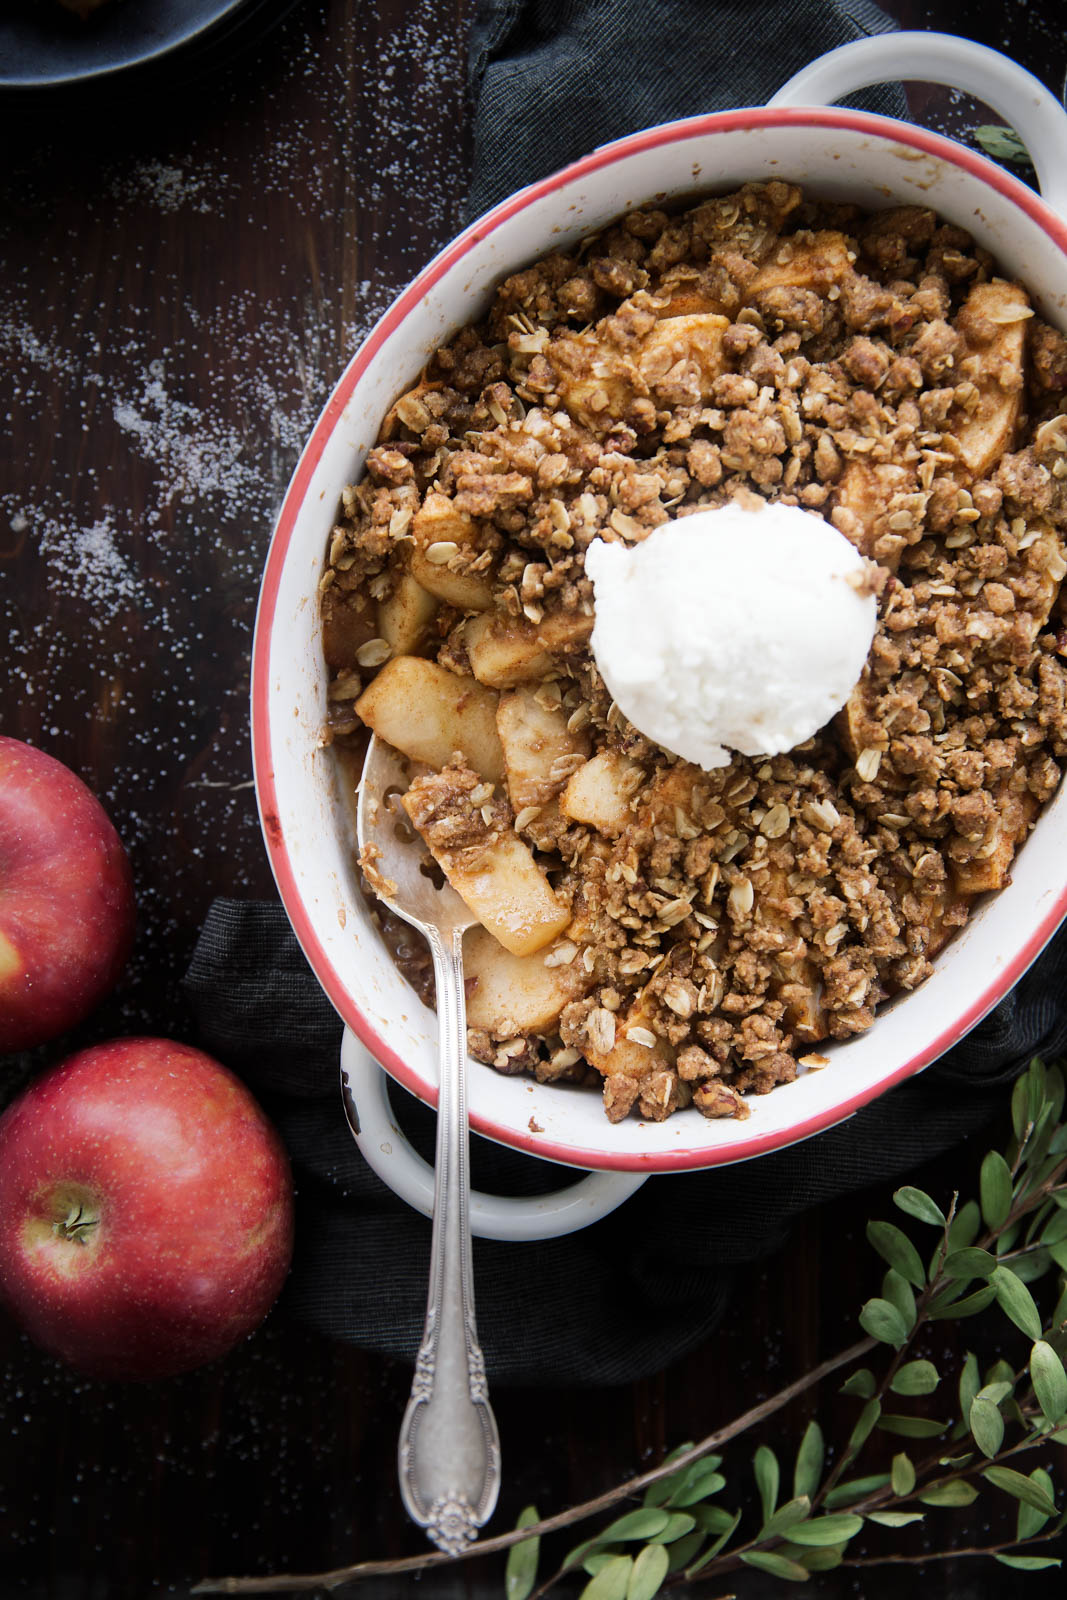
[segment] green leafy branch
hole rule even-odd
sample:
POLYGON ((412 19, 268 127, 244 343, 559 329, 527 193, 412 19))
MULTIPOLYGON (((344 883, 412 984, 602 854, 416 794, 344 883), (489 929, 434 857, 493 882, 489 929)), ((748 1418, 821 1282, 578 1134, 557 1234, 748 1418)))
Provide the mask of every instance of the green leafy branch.
POLYGON ((366 1577, 409 1573, 507 1549, 505 1600, 539 1600, 565 1583, 576 1600, 648 1600, 675 1585, 711 1581, 747 1566, 798 1584, 827 1569, 984 1556, 1023 1572, 1061 1565, 1051 1550, 1067 1523, 1046 1463, 1021 1471, 1026 1453, 1067 1445, 1067 1149, 1062 1072, 1034 1061, 1012 1095, 1013 1137, 1005 1153, 990 1150, 981 1166, 978 1197, 942 1209, 930 1195, 908 1186, 893 1195, 899 1212, 922 1231, 923 1247, 897 1222, 872 1221, 866 1237, 885 1265, 880 1291, 858 1314, 864 1337, 696 1444, 682 1445, 658 1466, 583 1504, 543 1519, 529 1506, 512 1532, 479 1541, 458 1558, 428 1553, 400 1560, 365 1562, 317 1574, 207 1580, 193 1592, 243 1593, 338 1588, 366 1577), (755 1429, 794 1400, 844 1368, 852 1368, 840 1391, 860 1405, 845 1445, 831 1453, 818 1420, 809 1421, 796 1450, 788 1498, 783 1498, 782 1470, 775 1452, 761 1444, 751 1460, 758 1514, 722 1504, 730 1473, 722 1447, 755 1429), (935 1519, 943 1523, 983 1495, 1016 1502, 1015 1536, 976 1546, 955 1544, 933 1552, 869 1551, 866 1542, 935 1519), (916 1345, 936 1334, 938 1324, 958 1321, 998 1312, 1029 1344, 1017 1367, 1000 1358, 982 1372, 976 1354, 967 1353, 948 1403, 943 1372, 916 1345), (631 1506, 568 1553, 550 1576, 538 1582, 543 1538, 627 1504, 631 1506), (884 1436, 904 1441, 887 1470, 868 1470, 884 1436), (1051 1283, 1056 1302, 1045 1317, 1030 1286, 1051 1283), (936 1395, 937 1416, 907 1405, 936 1395))
POLYGON ((1064 1085, 1061 1073, 1036 1061, 1015 1086, 1012 1103, 1013 1141, 1005 1155, 992 1150, 982 1163, 978 1199, 943 1210, 931 1196, 907 1186, 893 1196, 899 1211, 937 1234, 928 1262, 905 1229, 887 1220, 869 1223, 867 1238, 886 1265, 881 1294, 865 1303, 858 1320, 872 1342, 888 1354, 880 1378, 869 1366, 857 1366, 841 1388, 862 1403, 850 1436, 828 1472, 824 1436, 818 1421, 810 1421, 795 1456, 791 1496, 783 1500, 779 1460, 767 1445, 759 1446, 751 1464, 761 1509, 757 1525, 735 1543, 744 1515, 719 1503, 727 1480, 719 1454, 676 1454, 672 1473, 645 1491, 643 1508, 627 1513, 571 1552, 549 1579, 537 1587, 538 1546, 533 1538, 511 1550, 506 1581, 507 1600, 539 1600, 572 1573, 587 1576, 579 1600, 648 1600, 673 1583, 720 1578, 746 1565, 793 1583, 839 1566, 927 1562, 960 1555, 985 1555, 1022 1572, 1060 1565, 1056 1555, 1036 1552, 1059 1538, 1067 1518, 1057 1507, 1053 1477, 1043 1465, 1022 1473, 1014 1463, 1026 1452, 1067 1441, 1067 1290, 1062 1286, 1047 1325, 1028 1285, 1067 1265, 1067 1129, 1063 1125, 1064 1085), (1001 1359, 982 1374, 976 1355, 968 1353, 958 1380, 955 1419, 895 1408, 897 1401, 932 1397, 943 1383, 935 1362, 915 1355, 916 1339, 934 1323, 966 1319, 995 1307, 1031 1342, 1028 1358, 1017 1370, 1001 1359), (968 1508, 988 1489, 1017 1501, 1015 1538, 981 1546, 911 1554, 856 1555, 853 1542, 870 1529, 903 1529, 939 1512, 968 1508), (866 1447, 878 1433, 910 1441, 941 1441, 922 1455, 914 1443, 894 1454, 890 1470, 853 1476, 866 1447))

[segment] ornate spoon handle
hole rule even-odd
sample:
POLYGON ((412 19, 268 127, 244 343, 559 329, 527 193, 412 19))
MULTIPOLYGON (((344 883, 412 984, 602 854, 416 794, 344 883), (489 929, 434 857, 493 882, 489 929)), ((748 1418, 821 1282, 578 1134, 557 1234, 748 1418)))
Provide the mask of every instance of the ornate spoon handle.
POLYGON ((483 1358, 475 1325, 469 1216, 468 1127, 465 1078, 467 1052, 461 928, 454 931, 450 948, 436 928, 427 927, 435 971, 440 1049, 440 1066, 433 1227, 429 1292, 425 1325, 399 1441, 399 1475, 402 1498, 410 1516, 440 1549, 456 1555, 471 1541, 495 1508, 501 1476, 498 1430, 489 1402, 483 1358))

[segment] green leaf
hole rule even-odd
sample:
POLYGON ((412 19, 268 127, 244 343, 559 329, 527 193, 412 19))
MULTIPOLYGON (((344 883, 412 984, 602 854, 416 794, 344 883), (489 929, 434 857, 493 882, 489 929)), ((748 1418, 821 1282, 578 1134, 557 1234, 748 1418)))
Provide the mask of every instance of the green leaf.
POLYGON ((688 1473, 684 1482, 671 1497, 669 1503, 672 1507, 683 1508, 693 1505, 718 1492, 725 1486, 726 1478, 716 1470, 715 1466, 708 1467, 703 1463, 698 1463, 702 1470, 688 1473))
MULTIPOLYGON (((511 1547, 508 1554, 505 1573, 505 1600, 527 1600, 535 1585, 539 1558, 540 1536, 535 1536, 511 1547)), ((532 1526, 540 1520, 537 1508, 529 1504, 520 1514, 516 1523, 516 1529, 532 1526)))
POLYGON ((610 1559, 590 1581, 581 1592, 580 1600, 626 1600, 628 1586, 634 1563, 633 1558, 629 1556, 615 1556, 610 1559))
POLYGON ((1062 1566, 1061 1558, 1026 1556, 1017 1556, 999 1553, 993 1557, 997 1562, 1014 1570, 1027 1571, 1037 1571, 1062 1566))
POLYGON ((928 1307, 926 1315, 929 1320, 960 1319, 974 1315, 986 1309, 996 1299, 996 1290, 990 1282, 970 1295, 952 1303, 942 1303, 940 1299, 928 1307))
POLYGON ((866 1234, 869 1242, 882 1258, 916 1288, 925 1286, 926 1276, 920 1257, 913 1243, 903 1231, 891 1223, 879 1221, 870 1221, 867 1226, 866 1234))
POLYGON ((1017 1080, 1013 1090, 1011 1105, 1012 1123, 1016 1140, 1021 1146, 1025 1140, 1031 1121, 1030 1095, 1026 1075, 1023 1075, 1017 1080))
POLYGON ((1052 1214, 1041 1230, 1041 1241, 1046 1245, 1051 1245, 1060 1242, 1067 1237, 1067 1210, 1056 1209, 1052 1214))
POLYGON ((587 1575, 595 1576, 610 1562, 618 1558, 623 1553, 614 1547, 608 1548, 598 1547, 585 1557, 581 1564, 587 1575))
POLYGON ((978 1399, 991 1402, 995 1406, 999 1406, 1014 1391, 1014 1380, 1005 1380, 1003 1381, 987 1383, 979 1392, 978 1399))
POLYGON ((812 1547, 804 1549, 790 1545, 783 1547, 785 1553, 805 1568, 809 1574, 832 1570, 841 1565, 843 1553, 847 1546, 812 1547))
POLYGON ((676 1540, 689 1534, 696 1526, 696 1519, 692 1514, 680 1512, 672 1513, 663 1528, 656 1534, 651 1537, 649 1543, 670 1544, 676 1540))
POLYGON ((851 1480, 838 1485, 826 1496, 825 1504, 828 1510, 854 1503, 872 1493, 889 1485, 890 1478, 888 1473, 881 1473, 851 1480))
POLYGON ((776 1577, 795 1582, 807 1582, 809 1574, 804 1567, 778 1554, 768 1551, 753 1550, 740 1552, 740 1560, 746 1564, 776 1577))
POLYGON ((773 1451, 767 1445, 761 1445, 756 1451, 753 1461, 753 1470, 761 1501, 763 1522, 766 1522, 774 1512, 778 1500, 780 1477, 778 1461, 773 1451))
POLYGON ((976 1278, 990 1278, 997 1266, 996 1257, 984 1250, 973 1246, 951 1251, 946 1258, 943 1270, 945 1276, 951 1279, 970 1280, 976 1278))
POLYGON ((1063 1270, 1067 1270, 1067 1241, 1063 1241, 1055 1244, 1050 1247, 1048 1252, 1053 1261, 1063 1270))
POLYGON ((737 1511, 733 1516, 729 1524, 704 1554, 690 1567, 686 1571, 686 1577, 691 1578, 719 1554, 729 1541, 741 1520, 741 1512, 737 1511))
POLYGON ((862 1308, 859 1318, 860 1325, 867 1334, 876 1339, 899 1348, 907 1341, 909 1329, 902 1315, 895 1305, 884 1299, 872 1298, 862 1308))
POLYGON ((669 1574, 680 1571, 690 1563, 702 1548, 706 1535, 699 1527, 692 1533, 668 1546, 662 1546, 667 1550, 669 1574))
POLYGON ((852 1459, 860 1450, 875 1426, 881 1414, 881 1403, 872 1397, 865 1405, 851 1433, 846 1450, 846 1459, 852 1459))
POLYGON ((935 1392, 940 1380, 936 1367, 929 1360, 916 1360, 900 1367, 892 1380, 890 1387, 893 1392, 907 1396, 922 1396, 935 1392))
POLYGON ((1001 1466, 990 1466, 983 1471, 982 1476, 993 1485, 1049 1517, 1056 1515, 1056 1505, 1050 1494, 1039 1484, 1015 1470, 1001 1466))
POLYGON ((894 1202, 902 1211, 918 1220, 934 1226, 944 1227, 947 1218, 928 1194, 911 1186, 904 1186, 896 1191, 893 1196, 894 1202))
MULTIPOLYGON (((718 1466, 723 1458, 707 1456, 694 1463, 688 1468, 684 1468, 649 1485, 643 1496, 643 1505, 648 1506, 659 1506, 665 1504, 675 1490, 695 1468, 713 1464, 718 1466)), ((667 1465, 694 1447, 691 1441, 677 1447, 666 1455, 662 1464, 667 1465)))
MULTIPOLYGON (((1053 1250, 1039 1247, 1029 1249, 1025 1255, 1021 1255, 1002 1263, 1005 1268, 1013 1273, 1022 1283, 1029 1283, 1037 1280, 1044 1276, 1048 1270, 1053 1256, 1053 1250)), ((1056 1246, 1060 1250, 1063 1246, 1056 1246)))
POLYGON ((1015 1275, 999 1265, 992 1275, 991 1281, 997 1301, 1004 1313, 1032 1340, 1040 1340, 1042 1332, 1041 1318, 1031 1294, 1015 1275))
POLYGON ((782 1536, 796 1524, 803 1521, 810 1515, 811 1501, 807 1495, 801 1495, 781 1506, 775 1512, 763 1525, 760 1530, 761 1540, 774 1536, 782 1536))
POLYGON ((914 1328, 916 1317, 916 1303, 913 1289, 906 1279, 893 1268, 889 1268, 883 1278, 883 1297, 898 1310, 909 1332, 914 1328))
POLYGON ((841 1387, 839 1393, 869 1399, 875 1392, 877 1385, 874 1375, 868 1368, 860 1368, 849 1377, 841 1387))
POLYGON ((891 1528, 898 1528, 924 1520, 924 1514, 920 1512, 873 1511, 866 1514, 866 1519, 871 1522, 891 1528))
POLYGON ((981 1386, 980 1371, 977 1358, 972 1351, 966 1355, 960 1375, 958 1387, 959 1403, 962 1416, 966 1417, 969 1413, 971 1403, 978 1393, 981 1386))
POLYGON ((894 1493, 897 1497, 904 1498, 910 1495, 916 1485, 916 1475, 914 1466, 909 1457, 904 1451, 894 1456, 891 1467, 891 1485, 894 1493))
POLYGON ((611 1524, 598 1535, 597 1542, 603 1544, 636 1540, 644 1541, 652 1538, 666 1528, 670 1519, 668 1512, 661 1508, 641 1508, 626 1514, 611 1524))
POLYGON ((980 125, 973 129, 975 140, 988 155, 997 160, 1032 165, 1029 155, 1018 134, 1011 127, 998 125, 980 125))
POLYGON ((626 1591, 626 1600, 650 1600, 658 1593, 669 1570, 670 1560, 666 1548, 661 1544, 650 1544, 640 1551, 634 1562, 626 1591))
POLYGON ((736 1519, 736 1515, 719 1506, 700 1505, 692 1508, 691 1514, 698 1528, 705 1533, 719 1534, 732 1528, 736 1519))
POLYGON ((1030 1378, 1037 1401, 1049 1422, 1058 1422, 1067 1411, 1067 1374, 1064 1370, 1064 1365, 1051 1344, 1046 1344, 1045 1339, 1039 1339, 1030 1352, 1030 1378))
POLYGON ((932 1483, 922 1490, 918 1497, 921 1503, 936 1507, 962 1507, 972 1504, 978 1496, 978 1492, 973 1486, 960 1478, 932 1483))
POLYGON ((883 1415, 878 1424, 881 1430, 898 1436, 914 1438, 931 1438, 943 1432, 950 1426, 949 1422, 917 1416, 899 1415, 883 1415))
MULTIPOLYGON (((1017 1518, 1017 1535, 1020 1540, 1026 1540, 1037 1534, 1045 1526, 1049 1519, 1044 1513, 1020 1501, 1017 1518)), ((1054 1486, 1050 1475, 1041 1468, 1035 1468, 1030 1474, 1030 1479, 1044 1489, 1050 1498, 1054 1498, 1054 1486)))
POLYGON ((995 1457, 1003 1440, 1004 1432, 1004 1420, 997 1406, 990 1401, 979 1396, 972 1403, 969 1416, 969 1426, 977 1446, 988 1459, 995 1457))
POLYGON ((808 1424, 799 1447, 794 1470, 793 1491, 794 1497, 806 1496, 811 1500, 817 1491, 821 1478, 825 1456, 825 1448, 823 1434, 819 1424, 813 1419, 808 1424))
POLYGON ((602 1542, 599 1536, 595 1536, 582 1542, 571 1550, 564 1560, 562 1570, 569 1570, 575 1567, 582 1565, 586 1558, 591 1552, 599 1550, 602 1542))
POLYGON ((1067 1280, 1064 1279, 1060 1296, 1052 1316, 1051 1325, 1053 1329, 1059 1330, 1067 1326, 1067 1280))
POLYGON ((1002 1228, 1011 1210, 1012 1196, 1012 1183, 1010 1170, 1002 1155, 996 1151, 990 1151, 983 1161, 980 1177, 980 1195, 982 1215, 987 1228, 994 1232, 1002 1228))
POLYGON ((1022 1233, 1023 1223, 1021 1218, 1003 1230, 995 1242, 995 1250, 999 1258, 1014 1249, 1022 1233))
POLYGON ((1037 1121, 1041 1112, 1047 1108, 1046 1082, 1047 1072, 1044 1063, 1038 1056, 1031 1060, 1027 1072, 1026 1077, 1030 1094, 1030 1102, 1031 1120, 1037 1121))
POLYGON ((981 1213, 977 1201, 971 1200, 958 1210, 948 1230, 948 1247, 950 1251, 971 1246, 981 1229, 981 1213))
POLYGON ((790 1530, 789 1537, 791 1542, 805 1546, 818 1546, 833 1545, 850 1539, 862 1529, 863 1518, 857 1514, 840 1513, 816 1518, 798 1525, 790 1530))

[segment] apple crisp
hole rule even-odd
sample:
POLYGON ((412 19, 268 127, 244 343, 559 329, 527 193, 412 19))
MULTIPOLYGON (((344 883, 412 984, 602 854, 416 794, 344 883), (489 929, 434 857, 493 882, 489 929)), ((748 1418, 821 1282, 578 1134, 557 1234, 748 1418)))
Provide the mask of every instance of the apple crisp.
POLYGON ((332 738, 352 744, 368 726, 417 763, 405 804, 411 820, 480 922, 466 943, 470 1051, 502 1072, 531 1071, 541 1081, 600 1081, 608 1116, 661 1119, 691 1103, 709 1117, 748 1115, 744 1096, 791 1080, 818 1044, 869 1029, 882 999, 920 984, 979 896, 1006 884, 1015 852, 1059 782, 1067 735, 1063 578, 1067 572, 1067 344, 964 231, 915 206, 866 214, 772 181, 674 212, 645 207, 501 283, 485 317, 436 350, 418 383, 391 406, 361 482, 346 490, 320 586, 332 738), (594 538, 633 543, 670 518, 754 496, 822 514, 869 558, 879 622, 864 672, 841 716, 795 750, 706 771, 668 754, 627 723, 605 689, 589 647, 594 605, 583 553, 594 538))

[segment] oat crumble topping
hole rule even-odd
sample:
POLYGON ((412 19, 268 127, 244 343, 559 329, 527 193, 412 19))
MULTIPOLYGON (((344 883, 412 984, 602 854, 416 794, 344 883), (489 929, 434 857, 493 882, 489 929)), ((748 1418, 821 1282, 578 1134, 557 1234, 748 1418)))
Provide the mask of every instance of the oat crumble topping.
POLYGON ((397 743, 412 705, 439 705, 435 770, 414 783, 405 803, 433 850, 472 870, 489 849, 498 879, 542 899, 511 947, 497 943, 498 889, 468 954, 472 1053, 503 1072, 530 1071, 543 1081, 601 1081, 607 1116, 660 1119, 691 1103, 708 1117, 748 1115, 745 1095, 791 1080, 818 1043, 867 1030, 883 998, 921 983, 979 895, 1006 883, 1014 853, 1058 783, 1067 741, 1067 640, 1061 584, 1067 570, 1067 344, 964 231, 915 206, 865 214, 777 183, 754 184, 674 214, 646 207, 501 283, 486 317, 435 352, 418 384, 391 407, 361 482, 347 489, 320 586, 332 738, 352 742, 366 722, 397 743), (634 542, 668 519, 751 495, 820 512, 869 558, 879 624, 861 681, 836 722, 791 752, 706 772, 670 756, 632 728, 606 693, 588 646, 593 606, 583 555, 593 537, 634 542))

